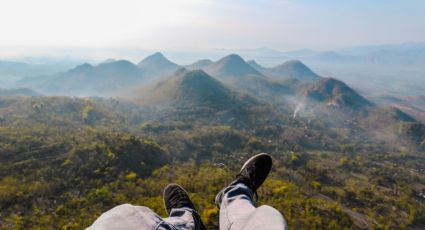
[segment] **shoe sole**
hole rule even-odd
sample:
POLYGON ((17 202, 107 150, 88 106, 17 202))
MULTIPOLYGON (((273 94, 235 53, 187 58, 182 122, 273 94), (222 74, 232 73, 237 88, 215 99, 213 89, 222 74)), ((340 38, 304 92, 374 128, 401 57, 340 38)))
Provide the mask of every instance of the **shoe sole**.
POLYGON ((245 162, 240 171, 241 173, 247 165, 259 157, 264 156, 268 156, 271 160, 271 156, 269 154, 265 153, 260 153, 258 154, 254 156, 253 156, 245 162))
POLYGON ((183 190, 188 196, 189 198, 189 194, 181 185, 174 183, 170 183, 172 184, 169 184, 164 188, 163 193, 163 202, 164 208, 168 216, 171 213, 168 213, 167 208, 165 202, 165 191, 166 191, 168 187, 175 186, 176 186, 183 190))

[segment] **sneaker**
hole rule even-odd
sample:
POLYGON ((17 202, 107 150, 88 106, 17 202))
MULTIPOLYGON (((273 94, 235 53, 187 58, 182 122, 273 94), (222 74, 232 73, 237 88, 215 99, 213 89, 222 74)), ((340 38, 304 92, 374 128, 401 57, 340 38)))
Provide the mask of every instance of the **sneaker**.
POLYGON ((172 209, 177 208, 182 208, 184 207, 189 208, 193 210, 192 214, 194 219, 195 225, 195 229, 198 230, 204 230, 205 228, 198 213, 196 211, 194 205, 190 199, 188 194, 185 189, 181 186, 177 184, 171 183, 173 184, 168 184, 164 189, 163 193, 163 197, 165 209, 168 215, 170 214, 172 209))
POLYGON ((177 184, 168 184, 164 189, 163 194, 164 204, 167 214, 169 215, 171 211, 171 209, 176 208, 181 208, 186 207, 191 209, 195 209, 194 205, 190 199, 188 194, 184 188, 177 184))
MULTIPOLYGON (((235 180, 228 186, 237 184, 242 183, 252 190, 253 193, 256 194, 257 189, 261 186, 267 177, 271 169, 272 165, 272 159, 270 155, 265 153, 261 153, 252 157, 248 160, 245 163, 242 167, 240 171, 237 175, 235 180)), ((215 201, 218 207, 220 208, 221 201, 224 194, 224 189, 217 194, 215 201)))

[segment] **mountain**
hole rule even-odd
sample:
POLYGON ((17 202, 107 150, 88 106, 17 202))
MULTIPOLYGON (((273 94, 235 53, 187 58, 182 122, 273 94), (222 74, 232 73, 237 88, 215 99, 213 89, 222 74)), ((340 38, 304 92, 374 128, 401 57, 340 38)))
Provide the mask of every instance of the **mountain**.
POLYGON ((261 73, 252 67, 242 59, 239 55, 235 54, 231 54, 226 56, 210 65, 204 69, 207 73, 215 77, 222 78, 242 78, 248 76, 265 77, 261 73))
POLYGON ((356 139, 362 142, 386 143, 387 147, 396 148, 405 145, 412 145, 420 148, 421 142, 419 139, 425 135, 424 129, 422 124, 409 115, 398 109, 393 107, 382 107, 374 104, 363 97, 343 82, 332 78, 323 78, 315 82, 305 83, 300 86, 297 91, 298 103, 294 110, 293 119, 308 119, 311 123, 323 125, 330 129, 339 130, 340 134, 345 135, 349 135, 351 139, 356 139))
POLYGON ((425 123, 425 96, 398 96, 392 95, 385 94, 381 95, 376 95, 371 98, 374 101, 378 104, 382 105, 391 106, 401 110, 402 111, 412 116, 416 119, 424 123, 425 123))
POLYGON ((113 91, 134 85, 140 83, 144 78, 144 74, 137 66, 130 62, 125 60, 120 60, 101 64, 94 66, 86 63, 78 66, 68 71, 49 76, 44 76, 28 79, 24 79, 21 84, 34 88, 44 93, 54 95, 92 96, 93 95, 107 95, 113 91))
POLYGON ((147 104, 164 105, 169 105, 181 107, 207 107, 220 110, 229 109, 233 107, 242 106, 248 106, 255 101, 248 96, 244 96, 233 91, 217 80, 210 76, 202 70, 189 70, 181 69, 173 76, 159 83, 149 91, 144 94, 142 98, 143 103, 147 104))
POLYGON ((307 84, 300 86, 297 93, 299 97, 309 100, 317 102, 326 103, 326 105, 331 106, 347 108, 352 108, 352 109, 368 107, 374 104, 372 103, 360 95, 354 90, 348 86, 344 82, 331 78, 323 78, 313 83, 307 84))
POLYGON ((388 66, 395 67, 415 67, 422 66, 425 62, 425 43, 418 43, 410 42, 412 43, 407 43, 387 45, 381 45, 357 47, 351 47, 335 51, 313 52, 307 55, 292 55, 286 52, 286 55, 292 58, 297 58, 310 62, 335 65, 335 63, 352 65, 355 64, 359 64, 367 66, 384 67, 388 66))
POLYGON ((143 72, 149 77, 162 76, 167 76, 171 74, 175 71, 180 68, 180 66, 168 60, 162 53, 158 52, 147 57, 138 63, 138 67, 143 70, 143 72))
POLYGON ((186 66, 184 66, 188 69, 193 70, 200 69, 204 69, 211 65, 213 62, 211 60, 207 59, 203 59, 196 61, 196 62, 186 66))
POLYGON ((8 96, 6 97, 13 96, 25 96, 30 97, 35 96, 39 96, 41 95, 33 90, 26 88, 7 89, 1 89, 0 87, 0 97, 3 96, 8 96))
POLYGON ((267 75, 271 77, 283 79, 287 79, 294 78, 300 80, 316 80, 320 79, 320 76, 315 73, 300 61, 296 60, 291 60, 279 65, 272 68, 268 68, 263 72, 267 75))
POLYGON ((34 64, 36 63, 31 63, 12 61, 0 60, 0 78, 4 76, 12 77, 11 76, 23 78, 21 77, 30 77, 49 74, 53 74, 60 71, 63 71, 70 68, 71 66, 75 65, 73 61, 65 62, 40 63, 34 64))
POLYGON ((266 68, 260 65, 254 60, 249 60, 247 63, 252 67, 258 71, 261 72, 265 71, 266 68))
POLYGON ((0 83, 3 87, 7 87, 20 88, 21 86, 15 84, 15 82, 23 78, 54 74, 58 72, 64 71, 72 67, 73 63, 69 62, 63 63, 36 64, 31 64, 23 62, 8 61, 4 61, 0 60, 0 83))
POLYGON ((250 63, 245 62, 239 55, 234 54, 230 54, 211 64, 205 68, 205 71, 212 76, 217 78, 239 91, 252 95, 263 100, 275 100, 280 101, 287 96, 294 93, 294 90, 299 82, 286 79, 282 80, 269 78, 263 74, 253 66, 255 62, 251 61, 250 63))
POLYGON ((10 74, 16 71, 23 70, 21 69, 29 68, 30 66, 29 64, 21 62, 7 61, 0 61, 0 73, 1 75, 10 74))

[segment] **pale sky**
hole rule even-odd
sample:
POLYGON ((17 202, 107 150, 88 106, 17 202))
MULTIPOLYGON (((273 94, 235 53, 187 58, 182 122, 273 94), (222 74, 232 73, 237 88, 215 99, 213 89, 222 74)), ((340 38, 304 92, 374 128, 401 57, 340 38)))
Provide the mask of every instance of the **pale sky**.
POLYGON ((266 47, 279 50, 293 50, 305 48, 321 50, 336 49, 349 46, 396 43, 415 41, 420 42, 425 41, 425 0, 251 0, 154 0, 150 1, 140 0, 0 0, 0 58, 17 56, 46 55, 56 52, 76 52, 83 51, 94 56, 105 56, 139 50, 159 50, 207 52, 214 49, 240 49, 266 47))

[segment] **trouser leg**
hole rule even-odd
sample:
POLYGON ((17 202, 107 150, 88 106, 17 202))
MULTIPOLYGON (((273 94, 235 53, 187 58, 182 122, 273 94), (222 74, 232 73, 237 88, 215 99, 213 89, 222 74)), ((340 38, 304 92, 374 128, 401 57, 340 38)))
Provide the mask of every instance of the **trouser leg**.
POLYGON ((243 184, 235 184, 237 185, 232 185, 224 189, 222 201, 220 206, 220 210, 219 219, 220 229, 226 230, 231 229, 232 224, 237 220, 255 211, 255 208, 253 204, 251 199, 252 195, 252 191, 248 187, 243 184))
POLYGON ((239 183, 230 186, 225 189, 220 207, 220 229, 225 230, 235 230, 266 229, 270 230, 287 229, 287 225, 286 222, 280 213, 275 209, 269 206, 262 206, 256 209, 252 201, 252 191, 246 185, 239 183))
POLYGON ((190 230, 195 229, 195 225, 199 227, 199 223, 195 223, 195 221, 199 221, 201 220, 196 220, 194 219, 194 215, 198 215, 193 209, 187 208, 177 208, 171 210, 170 215, 168 218, 164 218, 164 221, 170 224, 176 228, 177 229, 186 230, 190 230))
POLYGON ((170 217, 163 219, 149 208, 142 206, 135 206, 128 204, 119 205, 104 213, 87 229, 92 230, 102 229, 127 230, 139 229, 148 230, 190 230, 195 229, 194 219, 192 214, 194 210, 187 208, 173 209, 170 214, 170 217))

